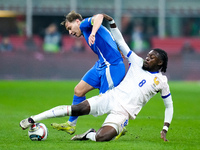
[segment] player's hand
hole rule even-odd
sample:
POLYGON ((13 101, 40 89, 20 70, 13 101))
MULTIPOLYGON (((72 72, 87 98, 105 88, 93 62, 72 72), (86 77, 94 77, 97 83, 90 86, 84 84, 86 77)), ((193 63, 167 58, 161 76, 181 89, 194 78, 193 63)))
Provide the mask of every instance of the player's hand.
POLYGON ((95 40, 95 35, 94 34, 90 34, 89 39, 88 37, 89 44, 90 46, 94 44, 95 40))
POLYGON ((166 139, 166 135, 167 131, 163 130, 159 133, 161 134, 161 138, 165 141, 169 141, 166 139))
POLYGON ((103 14, 104 18, 109 21, 112 21, 113 19, 113 18, 106 14, 103 14))

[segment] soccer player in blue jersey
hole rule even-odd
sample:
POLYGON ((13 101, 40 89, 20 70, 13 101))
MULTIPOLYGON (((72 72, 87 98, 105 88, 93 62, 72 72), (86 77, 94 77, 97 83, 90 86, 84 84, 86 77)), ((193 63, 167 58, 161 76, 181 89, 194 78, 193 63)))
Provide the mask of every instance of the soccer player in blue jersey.
MULTIPOLYGON (((99 93, 105 93, 106 91, 115 87, 121 82, 125 75, 125 66, 122 57, 112 36, 110 32, 105 27, 101 25, 103 20, 103 15, 99 14, 92 17, 83 19, 82 16, 74 11, 72 11, 66 16, 65 20, 60 24, 64 25, 69 32, 70 35, 78 37, 84 36, 85 39, 93 52, 98 55, 99 60, 95 64, 83 77, 74 90, 73 105, 81 103, 82 101, 86 99, 85 94, 90 91, 97 88, 99 89, 99 93)), ((52 123, 53 128, 60 130, 65 131, 70 134, 74 134, 77 120, 78 116, 71 116, 67 122, 60 124, 56 123, 52 123)))

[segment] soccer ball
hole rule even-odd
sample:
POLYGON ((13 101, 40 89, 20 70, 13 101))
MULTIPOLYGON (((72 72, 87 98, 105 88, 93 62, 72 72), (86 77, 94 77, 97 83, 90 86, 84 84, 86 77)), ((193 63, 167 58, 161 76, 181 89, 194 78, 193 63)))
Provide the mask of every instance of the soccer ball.
POLYGON ((48 135, 48 130, 46 126, 42 123, 34 123, 30 128, 28 132, 28 134, 29 138, 33 141, 37 141, 46 140, 48 135))

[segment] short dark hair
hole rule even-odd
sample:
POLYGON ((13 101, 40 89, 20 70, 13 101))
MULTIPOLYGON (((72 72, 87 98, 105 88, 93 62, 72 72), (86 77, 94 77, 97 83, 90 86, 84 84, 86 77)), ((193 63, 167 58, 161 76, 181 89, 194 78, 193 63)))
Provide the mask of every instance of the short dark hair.
POLYGON ((165 73, 167 69, 168 60, 168 56, 166 52, 163 50, 158 48, 154 48, 156 49, 152 49, 155 51, 159 54, 160 58, 163 62, 162 66, 161 67, 161 72, 164 72, 165 73))
POLYGON ((79 19, 81 22, 83 20, 82 16, 78 13, 74 12, 76 11, 72 11, 67 15, 65 16, 65 20, 61 22, 61 25, 65 25, 66 22, 72 22, 77 19, 79 19))

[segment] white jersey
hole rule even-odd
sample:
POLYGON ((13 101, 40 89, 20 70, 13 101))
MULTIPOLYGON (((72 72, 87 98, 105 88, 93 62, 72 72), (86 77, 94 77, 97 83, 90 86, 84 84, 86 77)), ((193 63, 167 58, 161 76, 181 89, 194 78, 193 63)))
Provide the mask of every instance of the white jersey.
POLYGON ((124 79, 120 84, 120 85, 113 89, 114 95, 113 93, 114 99, 115 99, 127 110, 131 117, 132 118, 134 119, 141 109, 153 96, 159 92, 160 92, 163 98, 170 95, 170 92, 166 76, 162 75, 162 73, 160 72, 156 72, 152 73, 148 71, 143 70, 142 67, 143 63, 143 59, 138 56, 133 52, 129 50, 129 55, 128 59, 130 64, 130 66, 125 78, 124 79))
MULTIPOLYGON (((132 51, 130 50, 128 46, 125 42, 118 28, 111 28, 111 32, 113 35, 119 48, 127 58, 130 64, 129 69, 125 77, 119 85, 111 90, 108 91, 104 94, 90 98, 88 101, 90 105, 90 114, 97 116, 107 113, 108 115, 103 125, 114 125, 112 124, 119 125, 117 131, 122 131, 123 127, 127 125, 129 119, 135 119, 137 115, 145 104, 155 95, 160 92, 164 102, 165 106, 165 115, 164 122, 170 124, 173 116, 173 104, 172 99, 167 81, 167 77, 160 72, 150 72, 142 69, 143 63, 143 59, 138 56, 132 51)), ((167 130, 164 127, 162 128, 167 130)), ((117 126, 113 126, 114 128, 117 126)))
POLYGON ((142 69, 143 63, 143 59, 130 50, 128 46, 125 42, 118 28, 111 28, 111 32, 116 41, 117 44, 120 49, 128 60, 130 64, 129 70, 128 71, 124 79, 113 91, 114 98, 118 100, 121 105, 125 108, 133 119, 134 119, 141 109, 153 96, 159 92, 160 92, 165 104, 165 105, 170 104, 170 109, 167 109, 166 115, 167 114, 171 114, 168 116, 164 118, 170 122, 171 122, 173 111, 172 105, 172 101, 168 83, 167 82, 167 77, 161 74, 163 73, 159 72, 155 72, 153 73, 142 69))

